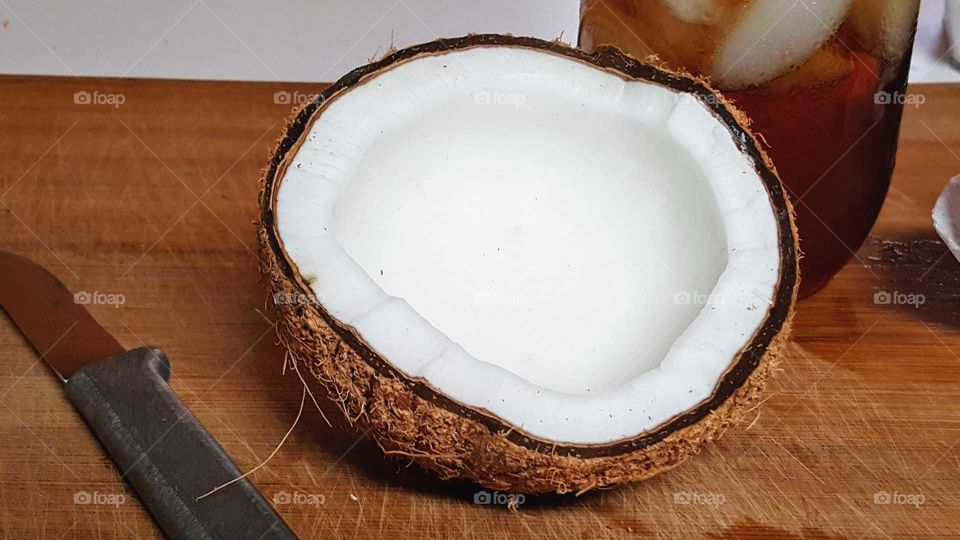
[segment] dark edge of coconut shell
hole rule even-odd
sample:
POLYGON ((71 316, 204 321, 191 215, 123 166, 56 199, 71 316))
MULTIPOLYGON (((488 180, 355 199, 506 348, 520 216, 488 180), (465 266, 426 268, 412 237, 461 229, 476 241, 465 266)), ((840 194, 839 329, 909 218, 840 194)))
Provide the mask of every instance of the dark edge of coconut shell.
POLYGON ((643 80, 697 96, 730 131, 739 150, 751 158, 763 182, 776 214, 780 244, 781 270, 772 305, 763 323, 734 363, 721 378, 710 397, 694 408, 673 418, 656 429, 631 438, 597 445, 563 444, 535 437, 491 414, 456 401, 435 389, 422 379, 409 377, 378 355, 354 330, 329 315, 317 301, 308 306, 355 352, 374 369, 402 382, 413 393, 431 403, 481 424, 494 433, 500 434, 513 443, 538 453, 583 458, 599 458, 635 452, 662 441, 670 435, 700 422, 746 386, 759 386, 767 375, 759 373, 751 379, 772 343, 785 341, 783 331, 791 319, 796 296, 799 253, 790 203, 770 161, 747 129, 748 120, 703 79, 636 60, 611 47, 601 47, 591 54, 557 42, 506 35, 476 34, 458 38, 442 39, 396 51, 380 60, 352 71, 327 88, 298 111, 287 127, 264 174, 260 215, 261 240, 267 243, 282 274, 308 298, 315 298, 314 293, 294 268, 279 240, 274 217, 278 178, 316 115, 330 98, 376 74, 418 57, 484 46, 502 46, 535 49, 567 57, 613 73, 627 80, 643 80))

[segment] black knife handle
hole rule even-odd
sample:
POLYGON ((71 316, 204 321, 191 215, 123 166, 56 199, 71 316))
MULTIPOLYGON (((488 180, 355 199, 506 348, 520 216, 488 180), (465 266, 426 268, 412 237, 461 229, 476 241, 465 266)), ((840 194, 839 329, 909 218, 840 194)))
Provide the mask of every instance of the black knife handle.
POLYGON ((170 361, 160 349, 144 347, 132 350, 110 359, 86 366, 73 374, 66 383, 66 392, 71 402, 85 419, 166 535, 174 539, 215 538, 233 539, 252 538, 287 539, 296 537, 275 510, 247 479, 240 480, 199 501, 197 497, 224 483, 239 477, 241 473, 223 449, 179 399, 167 383, 170 373, 170 361))

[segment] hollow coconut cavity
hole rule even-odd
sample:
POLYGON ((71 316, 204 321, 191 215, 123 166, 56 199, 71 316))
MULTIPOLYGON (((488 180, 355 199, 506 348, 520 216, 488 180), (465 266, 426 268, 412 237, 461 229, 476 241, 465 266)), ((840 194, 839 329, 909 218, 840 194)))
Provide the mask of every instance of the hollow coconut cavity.
POLYGON ((704 82, 642 63, 605 47, 590 55, 560 44, 510 36, 477 35, 407 48, 348 74, 299 111, 287 129, 264 176, 259 232, 262 260, 279 314, 278 334, 298 367, 321 383, 351 421, 389 453, 406 456, 446 477, 464 477, 495 489, 529 492, 577 492, 648 477, 673 466, 735 420, 760 388, 786 338, 797 282, 797 248, 790 207, 771 165, 745 127, 744 119, 704 82))

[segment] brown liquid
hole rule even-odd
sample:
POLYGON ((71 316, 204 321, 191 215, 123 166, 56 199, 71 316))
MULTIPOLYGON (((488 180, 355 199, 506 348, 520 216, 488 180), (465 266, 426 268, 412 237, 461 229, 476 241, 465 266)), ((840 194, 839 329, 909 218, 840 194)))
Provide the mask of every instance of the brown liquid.
MULTIPOLYGON (((858 249, 876 220, 887 191, 894 162, 903 103, 878 103, 877 92, 885 92, 887 96, 904 96, 909 50, 894 62, 883 62, 865 50, 857 50, 857 39, 843 26, 824 48, 802 66, 759 87, 723 93, 745 111, 775 165, 795 207, 802 251, 800 296, 808 296, 823 287, 858 249)), ((699 74, 714 51, 708 43, 719 39, 718 28, 675 21, 657 0, 608 1, 584 6, 579 44, 589 50, 601 44, 613 44, 636 56, 658 53, 667 63, 699 74), (699 36, 678 42, 675 36, 686 34, 699 36)), ((723 15, 729 23, 731 14, 723 15)))
MULTIPOLYGON (((875 104, 874 95, 883 87, 876 77, 882 67, 876 59, 864 53, 856 53, 849 74, 835 82, 782 95, 765 94, 761 91, 727 93, 752 121, 752 129, 761 136, 795 207, 801 247, 805 257, 801 260, 801 296, 807 296, 820 289, 849 259, 864 241, 878 215, 887 191, 894 164, 902 106, 875 104)), ((888 93, 903 92, 904 84, 895 81, 887 85, 888 93)))

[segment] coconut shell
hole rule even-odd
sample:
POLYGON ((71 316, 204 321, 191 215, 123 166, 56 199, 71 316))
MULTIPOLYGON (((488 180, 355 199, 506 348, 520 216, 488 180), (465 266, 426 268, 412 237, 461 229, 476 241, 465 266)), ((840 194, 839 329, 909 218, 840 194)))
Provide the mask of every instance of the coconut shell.
POLYGON ((386 453, 410 459, 445 478, 466 478, 494 490, 530 493, 576 493, 651 477, 676 465, 740 420, 743 413, 756 401, 787 340, 797 290, 799 250, 791 205, 770 161, 748 129, 747 119, 703 80, 654 64, 655 58, 642 62, 605 46, 589 54, 556 42, 500 35, 473 35, 457 39, 441 40, 393 52, 385 58, 351 72, 293 114, 263 175, 258 230, 261 264, 270 293, 317 299, 286 253, 274 223, 276 192, 285 170, 316 117, 323 112, 325 104, 375 74, 418 57, 474 47, 505 46, 531 48, 577 60, 630 79, 646 80, 696 95, 730 129, 741 150, 753 159, 775 210, 781 247, 781 275, 767 317, 718 383, 711 397, 655 429, 632 438, 600 445, 571 445, 540 439, 483 410, 474 409, 453 400, 422 379, 406 375, 377 354, 355 330, 330 316, 319 302, 277 305, 277 336, 302 374, 317 381, 357 430, 370 436, 386 453))

